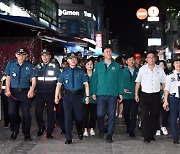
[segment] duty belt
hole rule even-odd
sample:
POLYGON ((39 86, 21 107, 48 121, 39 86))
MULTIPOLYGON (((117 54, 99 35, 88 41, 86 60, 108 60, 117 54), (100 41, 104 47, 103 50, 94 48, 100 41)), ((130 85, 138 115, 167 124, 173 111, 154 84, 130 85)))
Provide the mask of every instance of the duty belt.
POLYGON ((65 89, 64 92, 66 94, 71 94, 78 95, 82 95, 83 93, 83 89, 80 89, 76 91, 71 91, 67 89, 65 89))
POLYGON ((11 88, 11 90, 22 91, 29 90, 29 88, 11 88))

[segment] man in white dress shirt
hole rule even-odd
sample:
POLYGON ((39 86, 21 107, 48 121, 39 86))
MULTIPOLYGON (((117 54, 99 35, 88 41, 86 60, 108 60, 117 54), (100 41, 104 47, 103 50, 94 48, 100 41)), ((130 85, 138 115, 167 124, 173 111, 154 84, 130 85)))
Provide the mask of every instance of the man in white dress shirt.
POLYGON ((163 69, 158 65, 156 65, 156 59, 157 57, 155 52, 151 51, 146 54, 146 60, 147 64, 143 66, 139 69, 139 72, 135 81, 136 82, 135 91, 135 99, 138 103, 140 100, 140 103, 142 111, 142 127, 141 127, 143 138, 144 136, 144 142, 149 143, 147 142, 154 141, 155 141, 154 135, 155 135, 158 125, 159 116, 160 108, 160 90, 161 84, 164 90, 166 76, 163 69), (139 90, 141 88, 141 95, 139 98, 139 90))

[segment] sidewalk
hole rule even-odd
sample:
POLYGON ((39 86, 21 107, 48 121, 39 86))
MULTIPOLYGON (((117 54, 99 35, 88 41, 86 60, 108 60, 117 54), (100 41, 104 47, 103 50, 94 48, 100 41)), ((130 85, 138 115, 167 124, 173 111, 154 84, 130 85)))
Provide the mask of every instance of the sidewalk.
POLYGON ((38 131, 36 123, 34 116, 34 109, 31 110, 32 116, 32 130, 31 128, 32 141, 24 141, 23 138, 24 138, 20 129, 20 133, 18 136, 17 140, 13 141, 9 139, 11 134, 9 127, 8 129, 3 128, 3 120, 0 121, 0 154, 58 154, 105 154, 103 153, 110 154, 180 154, 180 144, 178 145, 173 144, 173 141, 171 135, 163 136, 157 136, 155 141, 147 144, 143 142, 143 138, 141 134, 140 130, 136 129, 136 138, 130 138, 126 133, 126 129, 122 119, 116 119, 116 127, 115 132, 113 137, 114 143, 106 143, 104 139, 98 139, 98 131, 96 128, 96 136, 92 137, 85 137, 82 141, 78 139, 77 134, 74 127, 73 132, 73 143, 69 145, 64 144, 65 139, 64 135, 60 135, 60 128, 57 126, 55 129, 53 134, 54 138, 52 139, 47 139, 45 134, 41 137, 37 137, 37 131, 38 131))

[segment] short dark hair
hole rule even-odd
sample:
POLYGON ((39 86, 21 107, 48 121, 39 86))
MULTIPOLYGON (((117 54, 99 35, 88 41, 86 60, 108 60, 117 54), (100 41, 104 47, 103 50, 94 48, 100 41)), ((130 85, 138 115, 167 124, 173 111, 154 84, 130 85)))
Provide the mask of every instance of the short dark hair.
POLYGON ((112 49, 112 46, 109 44, 108 44, 104 46, 103 45, 102 52, 104 52, 104 50, 108 48, 111 49, 112 49))
POLYGON ((156 58, 157 56, 157 51, 149 51, 146 53, 146 58, 149 54, 153 54, 156 58))
POLYGON ((133 57, 135 60, 135 58, 134 54, 127 54, 125 57, 126 60, 133 57))

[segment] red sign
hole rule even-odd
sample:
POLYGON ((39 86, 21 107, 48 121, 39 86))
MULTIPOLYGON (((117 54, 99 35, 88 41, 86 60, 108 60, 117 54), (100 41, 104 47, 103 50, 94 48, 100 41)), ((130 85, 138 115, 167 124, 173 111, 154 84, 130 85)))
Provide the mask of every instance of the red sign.
POLYGON ((96 33, 96 47, 102 47, 102 34, 98 33, 97 35, 96 33))
POLYGON ((145 19, 147 16, 147 10, 142 8, 140 8, 136 13, 137 18, 141 20, 145 19))

